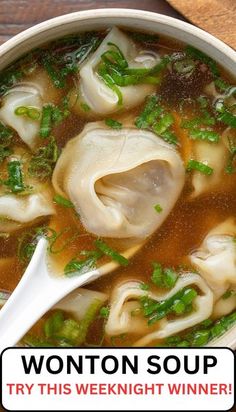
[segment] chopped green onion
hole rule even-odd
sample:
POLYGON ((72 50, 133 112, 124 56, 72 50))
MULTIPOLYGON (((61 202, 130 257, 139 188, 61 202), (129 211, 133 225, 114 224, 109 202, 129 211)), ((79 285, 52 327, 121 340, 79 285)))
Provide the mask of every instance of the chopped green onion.
MULTIPOLYGON (((144 108, 144 109, 137 119, 136 118, 135 124, 137 128, 146 128, 156 119, 151 119, 151 123, 149 117, 156 107, 156 106, 158 102, 158 98, 156 95, 152 95, 148 97, 147 102, 144 108)), ((160 114, 159 111, 158 109, 158 114, 160 114)))
POLYGON ((13 150, 8 147, 3 147, 5 146, 0 145, 0 164, 8 157, 13 153, 13 150))
POLYGON ((81 105, 82 110, 85 112, 89 112, 91 109, 89 105, 87 103, 81 102, 80 107, 81 105))
POLYGON ((55 67, 55 61, 51 55, 47 54, 43 57, 42 62, 42 63, 47 72, 53 83, 56 88, 64 88, 65 84, 64 78, 63 77, 58 68, 55 67))
POLYGON ((116 85, 114 80, 113 79, 107 71, 106 66, 103 64, 101 64, 98 69, 98 73, 99 75, 107 86, 112 89, 117 96, 118 100, 117 104, 120 105, 122 105, 123 101, 123 96, 120 90, 116 85))
POLYGON ((62 311, 56 311, 52 316, 47 319, 44 325, 44 333, 47 338, 52 337, 62 326, 64 321, 64 317, 62 311))
POLYGON ((173 132, 170 129, 174 121, 173 115, 169 113, 165 113, 163 107, 160 106, 159 99, 156 95, 151 95, 147 100, 146 104, 143 110, 135 122, 136 127, 144 129, 145 128, 151 128, 151 130, 164 140, 171 144, 177 144, 178 142, 177 138, 173 132))
POLYGON ((165 113, 160 119, 160 120, 153 125, 153 129, 156 134, 160 134, 161 135, 166 132, 169 127, 173 124, 174 120, 173 116, 169 113, 165 113))
POLYGON ((51 176, 55 165, 59 157, 60 152, 55 140, 52 136, 47 145, 40 147, 33 156, 30 161, 28 171, 30 175, 36 177, 41 180, 45 180, 51 176))
POLYGON ((74 207, 73 203, 69 200, 58 194, 56 194, 53 199, 53 201, 61 206, 65 207, 66 208, 74 208, 74 207))
POLYGON ((178 347, 189 347, 190 345, 188 341, 184 340, 180 342, 175 346, 178 347))
POLYGON ((176 72, 180 74, 186 75, 190 75, 193 71, 195 67, 195 62, 191 59, 184 59, 182 60, 176 60, 178 61, 174 62, 173 67, 176 72))
POLYGON ((140 285, 140 289, 145 291, 150 289, 150 287, 147 283, 143 283, 143 281, 140 285))
POLYGON ((39 120, 41 114, 39 109, 32 107, 28 107, 28 112, 27 110, 28 117, 32 119, 33 120, 39 120))
POLYGON ((99 313, 101 317, 107 319, 109 316, 110 310, 108 306, 104 307, 101 308, 99 313))
POLYGON ((206 96, 200 96, 197 98, 197 102, 199 103, 201 109, 206 109, 208 105, 208 100, 206 96))
POLYGON ((214 322, 214 324, 212 320, 208 319, 193 327, 191 331, 186 333, 182 337, 182 341, 180 337, 181 336, 172 336, 168 338, 164 341, 164 346, 165 344, 169 347, 177 347, 181 346, 192 347, 200 347, 205 345, 212 340, 221 336, 231 328, 236 322, 236 312, 234 312, 229 315, 227 315, 214 322), (184 343, 182 346, 183 341, 184 343))
POLYGON ((105 120, 105 124, 110 127, 114 129, 121 129, 122 127, 122 123, 119 122, 113 119, 109 118, 105 120))
POLYGON ((64 269, 64 272, 67 277, 78 276, 79 276, 96 268, 96 264, 97 260, 101 257, 101 254, 97 254, 97 256, 92 256, 82 260, 79 260, 74 258, 69 262, 67 264, 64 269))
POLYGON ((94 300, 89 307, 84 317, 80 322, 79 329, 79 335, 76 341, 76 345, 79 346, 85 342, 86 338, 89 328, 95 319, 98 313, 102 303, 99 299, 94 299, 94 300))
POLYGON ((227 125, 233 128, 236 128, 236 115, 233 114, 226 110, 227 111, 225 111, 221 113, 217 116, 217 120, 222 122, 227 125))
POLYGON ((20 261, 24 263, 28 263, 32 257, 36 248, 37 244, 37 239, 34 231, 28 231, 24 233, 18 238, 18 240, 17 255, 20 261))
POLYGON ((27 106, 29 107, 24 106, 20 106, 16 108, 14 112, 17 116, 21 116, 24 115, 33 120, 39 120, 41 114, 39 109, 38 108, 27 106))
POLYGON ((177 292, 171 297, 163 301, 157 302, 145 296, 141 298, 141 304, 143 311, 145 317, 148 317, 148 325, 151 325, 163 318, 172 313, 179 314, 188 313, 189 309, 192 310, 192 301, 197 297, 197 292, 193 288, 185 287, 177 292))
POLYGON ((236 153, 236 136, 229 136, 228 139, 229 148, 230 154, 228 162, 226 169, 226 171, 228 174, 232 174, 232 173, 236 172, 236 168, 234 164, 235 163, 236 153))
POLYGON ((8 172, 8 179, 2 182, 2 183, 10 189, 12 193, 19 193, 23 192, 26 188, 23 181, 23 177, 21 165, 21 162, 16 160, 12 160, 14 161, 9 162, 7 166, 8 172))
POLYGON ((95 242, 96 247, 103 253, 109 257, 113 260, 119 263, 119 264, 123 266, 127 266, 129 264, 129 260, 113 249, 109 246, 103 241, 101 239, 97 239, 95 242))
POLYGON ((62 325, 58 329, 54 331, 52 337, 57 340, 63 340, 73 345, 77 344, 77 342, 80 336, 80 324, 76 321, 73 319, 67 319, 63 320, 62 325))
POLYGON ((192 159, 188 162, 186 170, 189 171, 195 170, 200 172, 206 175, 211 175, 213 173, 214 169, 204 163, 192 159))
POLYGON ((185 305, 188 305, 192 303, 193 299, 195 299, 197 295, 197 293, 194 289, 190 288, 186 288, 183 293, 181 297, 182 303, 183 301, 185 305))
POLYGON ((210 69, 213 75, 217 77, 220 75, 219 70, 216 61, 214 60, 203 52, 199 50, 192 46, 188 45, 185 49, 186 54, 192 58, 200 61, 206 64, 210 69))
POLYGON ((206 345, 209 339, 210 332, 207 330, 203 330, 196 332, 193 337, 192 344, 193 347, 200 347, 206 345))
POLYGON ((154 261, 153 266, 154 270, 151 279, 153 283, 157 286, 162 288, 166 288, 170 289, 174 287, 178 278, 178 275, 173 269, 169 268, 163 268, 161 264, 159 263, 155 263, 154 261))
POLYGON ((196 139, 203 140, 215 143, 218 143, 220 138, 219 134, 216 132, 208 130, 195 129, 191 129, 193 130, 190 130, 189 135, 192 139, 196 139))
POLYGON ((9 145, 13 136, 13 132, 10 128, 6 126, 2 123, 0 121, 0 144, 9 145))
POLYGON ((178 140, 176 136, 172 131, 168 130, 166 130, 166 131, 162 133, 160 137, 165 141, 170 144, 176 145, 178 144, 178 140))
POLYGON ((186 306, 183 301, 180 300, 176 300, 173 305, 172 308, 173 312, 174 312, 178 315, 183 314, 185 312, 186 306))
POLYGON ((20 106, 16 108, 14 112, 16 115, 27 115, 27 107, 23 106, 20 106))
POLYGON ((220 78, 217 78, 214 82, 216 87, 221 91, 225 91, 229 89, 230 85, 224 80, 220 78))
POLYGON ((230 298, 232 296, 236 295, 236 291, 234 290, 228 290, 222 295, 222 299, 225 299, 223 300, 230 298))
POLYGON ((157 213, 161 213, 163 210, 163 209, 160 204, 156 204, 154 207, 154 209, 155 209, 157 213))
POLYGON ((43 106, 41 121, 40 128, 40 136, 43 138, 45 138, 49 137, 51 131, 52 123, 52 105, 50 104, 48 104, 43 106))

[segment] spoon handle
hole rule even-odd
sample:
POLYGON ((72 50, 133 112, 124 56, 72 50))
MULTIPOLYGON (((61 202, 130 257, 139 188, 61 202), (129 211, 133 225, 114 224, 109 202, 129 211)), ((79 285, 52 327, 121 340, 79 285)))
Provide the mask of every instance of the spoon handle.
POLYGON ((45 264, 38 265, 39 258, 43 262, 42 256, 44 253, 48 242, 42 238, 38 244, 33 258, 29 264, 17 287, 3 307, 0 312, 0 334, 1 338, 0 343, 0 351, 9 346, 12 346, 20 340, 27 330, 29 330, 37 319, 45 312, 45 303, 47 302, 51 303, 50 296, 53 292, 50 286, 50 280, 47 274, 47 269, 45 264), (41 290, 43 290, 43 297, 41 291, 41 290))

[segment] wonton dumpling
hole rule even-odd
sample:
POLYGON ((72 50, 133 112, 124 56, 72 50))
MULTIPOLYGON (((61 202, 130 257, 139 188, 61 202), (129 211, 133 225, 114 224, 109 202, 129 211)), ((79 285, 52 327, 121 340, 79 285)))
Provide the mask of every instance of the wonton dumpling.
POLYGON ((214 292, 216 299, 223 295, 230 285, 236 285, 236 245, 235 241, 236 229, 236 225, 234 219, 228 219, 208 233, 201 246, 197 251, 193 252, 190 256, 190 260, 191 262, 205 279, 214 292))
POLYGON ((125 57, 129 64, 129 68, 151 68, 160 60, 159 56, 155 56, 149 52, 141 51, 139 52, 131 39, 125 34, 115 27, 109 33, 95 52, 82 66, 80 70, 79 97, 78 104, 82 102, 86 103, 94 113, 104 115, 121 109, 129 109, 142 103, 146 96, 150 94, 154 90, 154 86, 149 84, 129 85, 131 86, 121 87, 117 86, 120 90, 123 96, 123 102, 122 106, 118 105, 118 98, 116 93, 104 83, 97 73, 96 70, 101 60, 101 55, 113 47, 107 43, 112 43, 118 46, 125 57))
POLYGON ((10 232, 20 228, 22 224, 23 225, 33 221, 38 218, 44 216, 48 216, 54 214, 55 212, 52 202, 50 199, 50 191, 44 190, 24 196, 16 195, 12 194, 0 196, 0 231, 5 232, 10 232))
POLYGON ((100 302, 101 306, 107 301, 108 297, 105 293, 95 291, 83 288, 79 288, 74 291, 68 295, 56 304, 52 309, 60 309, 73 314, 74 318, 79 321, 83 319, 92 304, 100 302))
POLYGON ((218 319, 232 312, 236 307, 236 290, 235 290, 232 295, 226 298, 221 298, 215 303, 213 313, 213 317, 216 319, 218 319))
POLYGON ((122 238, 137 238, 144 239, 155 231, 163 222, 170 212, 179 196, 183 186, 185 173, 181 158, 175 149, 151 132, 134 128, 124 128, 120 130, 110 129, 101 122, 87 124, 80 135, 70 141, 63 150, 55 168, 53 176, 53 184, 56 191, 63 195, 67 195, 74 205, 81 218, 82 223, 88 231, 99 236, 122 238), (158 214, 154 208, 155 204, 160 204, 163 210, 158 214))
POLYGON ((9 126, 16 131, 22 140, 32 149, 34 148, 37 141, 37 137, 39 133, 40 124, 40 120, 33 120, 23 115, 16 115, 15 111, 18 107, 23 106, 28 107, 28 106, 36 108, 41 112, 43 104, 42 97, 39 89, 35 86, 28 84, 19 84, 8 91, 4 96, 2 100, 3 103, 0 109, 0 119, 5 125, 9 126))
MULTIPOLYGON (((23 225, 27 224, 42 216, 48 216, 54 214, 55 210, 52 199, 52 194, 51 190, 47 184, 42 184, 29 177, 24 183, 28 186, 32 186, 32 189, 29 190, 29 194, 21 194, 7 193, 7 189, 3 186, 0 186, 0 231, 5 232, 11 232, 18 229, 23 225)), ((22 170, 24 173, 24 168, 27 167, 27 163, 31 157, 21 148, 15 148, 14 153, 9 159, 9 161, 16 160, 21 161, 22 165, 22 170)))
POLYGON ((181 289, 187 286, 196 285, 202 294, 196 297, 193 302, 194 309, 191 313, 172 320, 162 319, 154 324, 151 333, 147 326, 142 338, 135 342, 134 346, 145 346, 156 340, 162 339, 182 331, 193 326, 206 319, 211 315, 213 308, 213 293, 202 278, 197 274, 191 273, 187 273, 179 277, 174 288, 167 292, 158 293, 146 292, 140 288, 141 282, 133 281, 129 281, 117 286, 112 293, 110 304, 110 313, 105 328, 106 335, 119 335, 125 333, 143 333, 143 328, 145 324, 147 325, 147 319, 140 315, 132 315, 136 309, 140 308, 139 301, 141 297, 146 296, 158 302, 169 298, 176 294, 181 289))
POLYGON ((213 172, 212 175, 204 175, 203 173, 196 171, 193 172, 192 182, 193 190, 192 196, 195 197, 200 195, 215 188, 220 182, 227 160, 227 155, 228 151, 227 148, 223 142, 215 143, 210 143, 202 141, 195 141, 193 145, 193 158, 199 162, 204 163, 213 168, 213 172))

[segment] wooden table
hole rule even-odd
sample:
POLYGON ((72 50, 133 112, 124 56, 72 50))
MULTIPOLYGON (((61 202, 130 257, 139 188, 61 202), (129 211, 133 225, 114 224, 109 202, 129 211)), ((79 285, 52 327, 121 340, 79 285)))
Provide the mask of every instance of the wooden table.
POLYGON ((185 19, 164 0, 92 0, 0 0, 0 44, 7 40, 11 37, 27 28, 32 26, 47 19, 68 13, 77 11, 98 8, 113 7, 141 9, 160 13, 179 18, 184 20, 185 19))

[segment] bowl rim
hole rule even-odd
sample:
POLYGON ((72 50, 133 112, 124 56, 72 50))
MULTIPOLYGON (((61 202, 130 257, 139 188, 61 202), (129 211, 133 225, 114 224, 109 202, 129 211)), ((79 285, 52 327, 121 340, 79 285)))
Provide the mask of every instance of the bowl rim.
POLYGON ((35 36, 48 31, 58 26, 63 26, 76 21, 87 20, 91 21, 104 18, 112 18, 137 19, 156 22, 169 26, 171 26, 181 31, 199 38, 202 41, 217 49, 222 53, 228 55, 236 64, 236 51, 222 41, 204 30, 197 27, 192 24, 173 17, 158 13, 138 9, 120 8, 102 8, 100 9, 95 9, 79 11, 62 15, 46 20, 31 27, 17 34, 5 42, 0 47, 0 54, 5 54, 14 47, 18 46, 23 42, 35 36))

